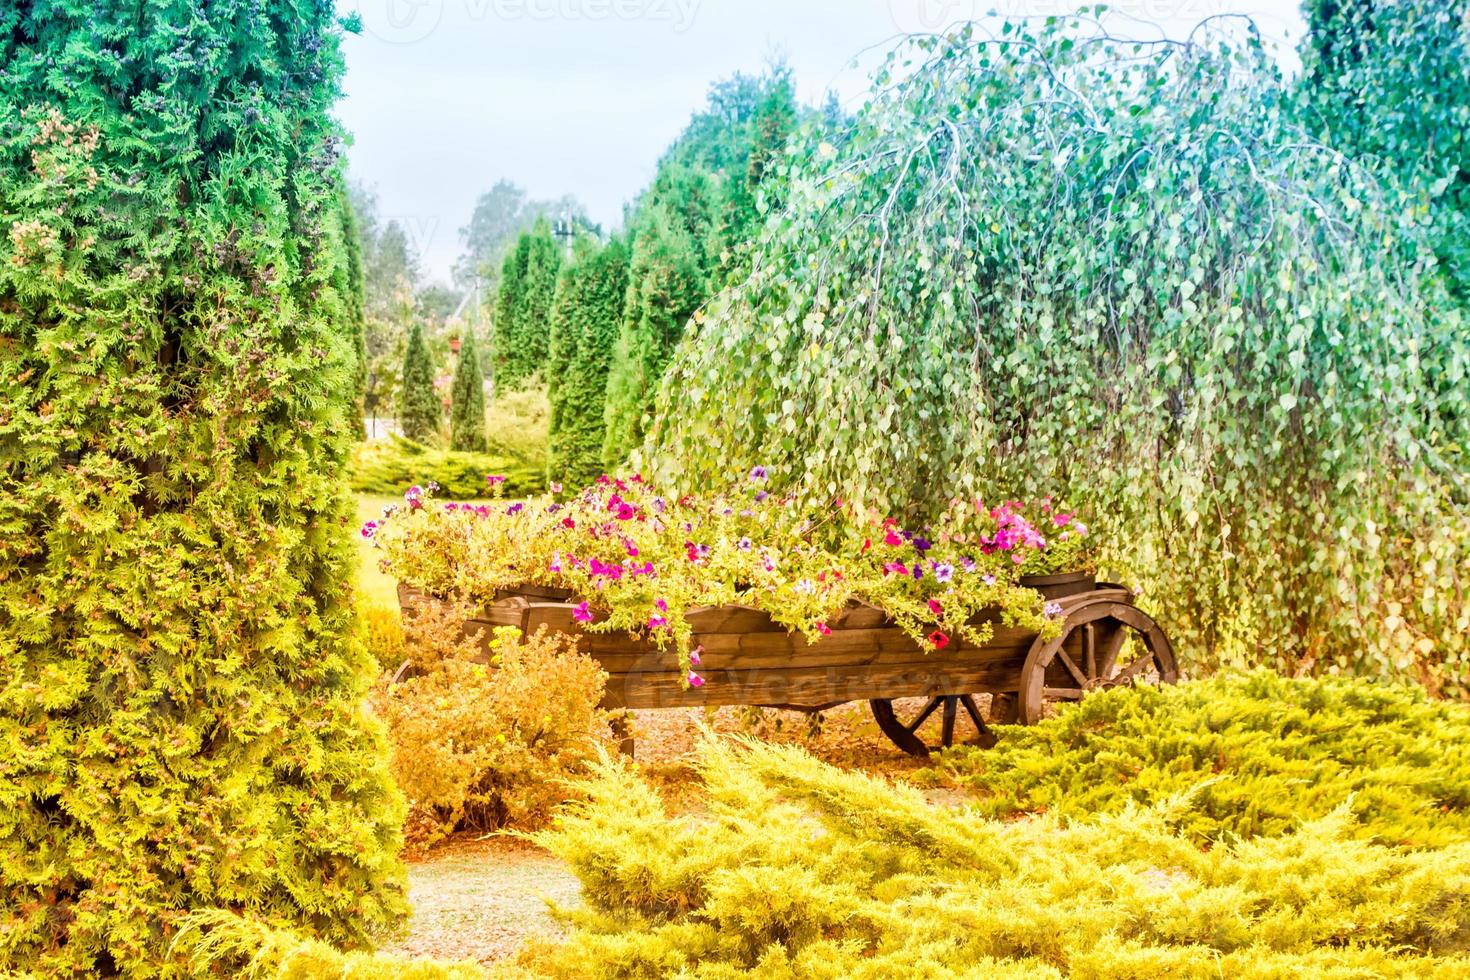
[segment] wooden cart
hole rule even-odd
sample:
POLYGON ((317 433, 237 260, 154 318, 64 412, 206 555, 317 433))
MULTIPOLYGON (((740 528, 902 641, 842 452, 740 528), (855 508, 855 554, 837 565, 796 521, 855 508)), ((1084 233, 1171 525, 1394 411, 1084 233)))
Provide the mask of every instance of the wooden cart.
MULTIPOLYGON (((745 705, 815 711, 856 700, 868 700, 879 728, 904 752, 925 756, 934 745, 993 741, 986 723, 1032 723, 1044 717, 1048 701, 1078 700, 1090 691, 1131 683, 1175 683, 1177 665, 1165 633, 1133 603, 1130 589, 1073 575, 1028 582, 1061 605, 1064 624, 1061 634, 1047 641, 1033 631, 1002 625, 993 614, 979 618, 996 621, 990 641, 977 647, 956 637, 944 650, 925 649, 874 606, 854 605, 829 624, 832 632, 813 643, 773 622, 766 613, 746 606, 706 607, 687 614, 701 651, 702 687, 686 688, 676 655, 637 635, 586 632, 572 614, 574 603, 566 592, 530 586, 507 591, 465 623, 470 631, 509 624, 529 633, 541 626, 576 637, 578 647, 598 661, 608 675, 604 707, 630 709, 745 705), (938 738, 921 738, 921 725, 939 713, 938 738), (983 708, 976 696, 989 696, 983 708)), ((399 599, 406 615, 434 598, 400 584, 399 599)))

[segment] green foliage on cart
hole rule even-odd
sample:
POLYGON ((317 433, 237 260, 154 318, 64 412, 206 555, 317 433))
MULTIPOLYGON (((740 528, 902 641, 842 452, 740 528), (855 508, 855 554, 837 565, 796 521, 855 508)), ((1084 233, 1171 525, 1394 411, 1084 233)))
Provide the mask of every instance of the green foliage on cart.
POLYGON ((487 476, 505 476, 504 492, 511 497, 520 497, 544 491, 546 481, 543 468, 505 455, 457 451, 427 446, 394 436, 387 439, 363 442, 353 450, 348 475, 351 489, 356 492, 381 496, 399 496, 410 486, 435 482, 441 487, 440 496, 446 499, 463 500, 485 497, 489 490, 487 476))
POLYGON ((709 742, 700 753, 699 774, 711 801, 710 811, 669 817, 662 797, 630 767, 608 762, 578 788, 589 802, 569 806, 537 841, 570 864, 581 881, 585 908, 565 913, 574 929, 563 944, 544 943, 522 963, 535 975, 569 978, 664 976, 995 977, 1025 978, 1171 976, 1190 978, 1314 976, 1451 977, 1470 969, 1470 843, 1413 851, 1369 843, 1346 808, 1303 822, 1290 834, 1200 847, 1176 830, 1184 808, 1164 805, 1074 821, 1051 817, 992 821, 961 807, 936 806, 915 788, 820 763, 799 749, 759 743, 709 742))
POLYGON ((1084 19, 1006 24, 994 39, 973 28, 901 47, 848 128, 796 150, 782 209, 767 220, 751 274, 710 301, 666 373, 644 469, 683 492, 759 463, 772 466, 773 488, 816 503, 838 498, 918 521, 942 509, 953 495, 1003 499, 1054 491, 1092 504, 1105 544, 1102 564, 1135 585, 1193 666, 1265 660, 1288 673, 1333 670, 1411 677, 1440 692, 1470 691, 1470 606, 1459 583, 1470 579, 1470 489, 1465 479, 1470 409, 1470 329, 1439 281, 1421 274, 1432 256, 1376 173, 1315 142, 1290 110, 1294 96, 1255 39, 1219 36, 1239 20, 1212 20, 1187 44, 1128 45, 1097 35, 1084 19))
POLYGON ((601 247, 590 237, 582 238, 572 261, 562 269, 553 311, 548 373, 551 413, 549 429, 548 461, 550 478, 569 487, 587 486, 603 472, 602 455, 606 432, 604 412, 609 366, 618 332, 628 279, 627 248, 617 237, 601 247))
POLYGON ((0 973, 52 978, 181 975, 164 961, 176 920, 190 909, 230 905, 350 949, 397 928, 407 913, 400 851, 403 804, 388 775, 383 737, 360 710, 373 670, 355 636, 350 501, 341 475, 356 426, 354 308, 340 203, 340 132, 330 118, 343 68, 332 5, 266 0, 118 5, 65 0, 5 5, 0 21, 0 208, 9 232, 0 238, 0 690, 0 903, 5 911, 0 973))
POLYGON ((550 225, 543 219, 538 219, 531 230, 520 235, 514 249, 507 254, 503 264, 494 308, 492 341, 493 375, 497 392, 520 388, 542 373, 549 347, 551 312, 561 260, 561 248, 552 237, 550 225))
POLYGON ((964 788, 979 797, 978 811, 999 820, 1027 812, 1049 812, 1073 819, 1180 801, 1179 832, 1202 844, 1233 836, 1281 835, 1344 806, 1360 821, 1349 833, 1396 847, 1435 847, 1470 839, 1470 711, 1462 704, 1430 701, 1419 688, 1351 678, 1289 679, 1264 670, 1163 687, 1118 688, 1091 696, 1033 727, 1006 727, 992 752, 960 747, 943 753, 929 777, 933 783, 964 788))
POLYGON ((484 389, 484 379, 476 347, 474 333, 470 329, 462 339, 451 391, 451 419, 450 448, 455 451, 485 453, 487 446, 484 389))
POLYGON ((1328 142, 1365 164, 1378 166, 1403 180, 1412 199, 1403 205, 1404 215, 1425 220, 1439 263, 1463 304, 1470 307, 1470 24, 1462 0, 1406 0, 1389 4, 1363 0, 1309 0, 1304 5, 1308 29, 1302 43, 1304 92, 1307 96, 1305 120, 1328 142))
POLYGON ((420 324, 414 323, 409 333, 401 374, 398 409, 398 423, 405 438, 416 441, 425 441, 438 435, 442 419, 442 402, 434 387, 435 369, 420 324))

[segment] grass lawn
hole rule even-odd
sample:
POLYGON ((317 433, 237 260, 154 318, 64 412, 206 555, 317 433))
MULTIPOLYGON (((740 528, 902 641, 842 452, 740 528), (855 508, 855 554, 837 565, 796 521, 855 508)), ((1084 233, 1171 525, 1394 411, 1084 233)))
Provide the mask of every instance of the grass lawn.
MULTIPOLYGON (((396 581, 378 568, 379 552, 370 541, 355 534, 359 557, 359 575, 358 586, 365 605, 374 605, 392 609, 397 609, 396 581)), ((399 497, 379 496, 359 494, 357 498, 358 523, 381 519, 382 509, 389 504, 403 502, 399 497)))

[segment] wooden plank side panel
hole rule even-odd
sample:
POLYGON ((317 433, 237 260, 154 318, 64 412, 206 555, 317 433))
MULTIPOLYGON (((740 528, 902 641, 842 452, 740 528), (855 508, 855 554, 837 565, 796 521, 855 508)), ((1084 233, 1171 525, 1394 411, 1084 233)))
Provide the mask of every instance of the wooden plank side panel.
POLYGON ((669 671, 630 672, 610 675, 603 704, 610 708, 696 707, 747 704, 786 705, 816 705, 883 697, 890 698, 1016 690, 1019 686, 1020 663, 1014 659, 986 662, 836 666, 746 670, 702 670, 706 685, 685 690, 677 673, 669 671))
MULTIPOLYGON (((752 634, 725 634, 702 637, 701 667, 708 670, 725 669, 737 670, 878 665, 886 664, 975 663, 1014 659, 1021 662, 1030 648, 1030 638, 1005 644, 992 643, 980 648, 961 644, 938 652, 920 646, 897 628, 863 631, 858 636, 840 636, 837 632, 809 646, 801 635, 790 637, 780 633, 781 642, 764 633, 759 641, 752 640, 752 634)), ((673 650, 660 651, 648 643, 633 644, 625 639, 591 635, 583 649, 611 673, 677 668, 677 657, 673 650)))

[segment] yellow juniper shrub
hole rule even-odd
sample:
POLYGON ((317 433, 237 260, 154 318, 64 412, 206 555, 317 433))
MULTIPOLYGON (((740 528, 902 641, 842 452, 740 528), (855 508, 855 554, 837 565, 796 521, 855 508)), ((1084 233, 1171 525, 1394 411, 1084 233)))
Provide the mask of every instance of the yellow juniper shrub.
POLYGON ((581 786, 587 801, 566 807, 556 825, 534 837, 574 867, 588 907, 561 913, 575 929, 564 942, 542 941, 524 951, 519 966, 535 975, 567 978, 654 977, 722 978, 1053 977, 1458 977, 1470 973, 1470 842, 1461 841, 1415 851, 1380 846, 1360 838, 1348 806, 1305 822, 1292 833, 1202 847, 1177 830, 1179 806, 1138 807, 1074 822, 1053 815, 994 821, 967 809, 933 805, 917 789, 825 765, 798 748, 724 739, 702 749, 701 774, 710 799, 707 812, 669 817, 658 795, 630 766, 606 761, 581 786))
POLYGON ((1187 837, 1202 843, 1226 835, 1277 835, 1346 804, 1360 819, 1348 833, 1400 846, 1423 847, 1470 839, 1470 708, 1461 703, 1431 701, 1420 687, 1351 678, 1287 678, 1264 670, 1227 674, 1171 687, 1118 689, 1094 695, 1035 726, 1006 728, 994 750, 946 750, 926 775, 929 782, 972 790, 980 811, 995 818, 1046 810, 1077 818, 1188 797, 1177 826, 1187 837))

